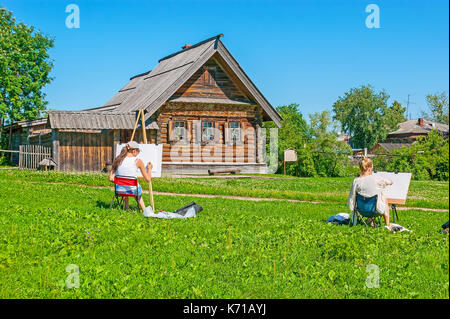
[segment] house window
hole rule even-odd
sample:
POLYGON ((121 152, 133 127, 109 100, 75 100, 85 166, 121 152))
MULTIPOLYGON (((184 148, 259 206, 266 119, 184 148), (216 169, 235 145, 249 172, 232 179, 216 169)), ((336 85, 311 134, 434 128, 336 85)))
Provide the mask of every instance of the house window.
POLYGON ((230 140, 232 143, 233 144, 238 144, 240 141, 240 133, 241 135, 240 128, 240 123, 236 121, 234 121, 229 123, 230 133, 230 140))
POLYGON ((186 122, 182 121, 175 121, 174 124, 174 136, 173 140, 176 141, 185 141, 186 139, 186 132, 187 134, 186 126, 186 122))
POLYGON ((203 122, 202 123, 202 142, 206 142, 213 141, 214 139, 214 127, 213 122, 209 121, 205 121, 203 122))

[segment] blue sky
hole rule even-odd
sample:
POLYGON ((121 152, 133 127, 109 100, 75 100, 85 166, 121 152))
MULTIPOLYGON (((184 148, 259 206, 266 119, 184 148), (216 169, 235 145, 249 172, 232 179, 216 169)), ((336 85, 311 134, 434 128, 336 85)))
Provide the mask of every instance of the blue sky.
POLYGON ((412 102, 410 108, 413 118, 418 116, 421 110, 427 110, 425 94, 449 90, 449 14, 448 1, 380 0, 358 1, 354 0, 264 1, 216 1, 173 1, 23 0, 0 0, 0 5, 12 11, 17 20, 36 27, 46 34, 55 38, 55 46, 50 52, 55 65, 52 74, 54 80, 45 90, 51 109, 73 110, 101 106, 123 86, 131 76, 152 69, 160 58, 178 50, 186 43, 195 43, 220 33, 224 34, 222 40, 246 72, 270 102, 275 106, 297 102, 305 115, 332 108, 333 102, 351 88, 369 83, 377 90, 385 89, 391 97, 390 104, 395 99, 405 105, 408 93, 412 102), (364 23, 368 14, 364 10, 372 2, 380 7, 380 29, 368 29, 364 23), (73 3, 80 7, 80 29, 66 28, 66 6, 73 3))

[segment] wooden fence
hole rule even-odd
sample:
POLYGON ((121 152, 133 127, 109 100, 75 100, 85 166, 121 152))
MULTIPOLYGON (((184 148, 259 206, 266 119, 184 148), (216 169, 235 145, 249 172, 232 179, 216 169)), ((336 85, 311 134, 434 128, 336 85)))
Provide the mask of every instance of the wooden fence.
POLYGON ((43 159, 52 157, 51 147, 47 147, 39 145, 19 145, 19 168, 33 169, 37 169, 39 166, 39 164, 43 159))

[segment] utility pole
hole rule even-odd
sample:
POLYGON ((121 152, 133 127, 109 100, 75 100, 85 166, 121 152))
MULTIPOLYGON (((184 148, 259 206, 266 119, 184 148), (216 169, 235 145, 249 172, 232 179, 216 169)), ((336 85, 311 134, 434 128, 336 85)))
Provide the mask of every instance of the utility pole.
POLYGON ((407 120, 409 118, 410 121, 411 119, 411 115, 409 111, 409 105, 412 104, 417 104, 415 103, 410 101, 410 94, 408 94, 407 98, 407 102, 406 115, 407 120))

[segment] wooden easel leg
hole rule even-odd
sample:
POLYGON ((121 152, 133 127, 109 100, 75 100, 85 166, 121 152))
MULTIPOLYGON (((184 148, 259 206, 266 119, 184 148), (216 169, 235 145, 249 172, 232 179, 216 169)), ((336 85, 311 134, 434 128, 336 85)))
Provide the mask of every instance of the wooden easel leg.
POLYGON ((141 119, 143 135, 143 143, 146 144, 147 144, 146 130, 145 125, 144 110, 140 110, 141 119))
POLYGON ((136 119, 136 120, 132 134, 131 139, 129 140, 133 141, 134 139, 135 134, 137 126, 139 121, 140 115, 140 110, 138 114, 138 115, 136 119))

